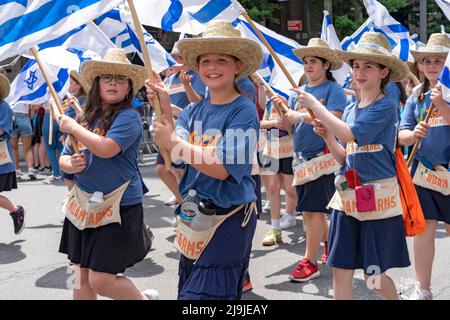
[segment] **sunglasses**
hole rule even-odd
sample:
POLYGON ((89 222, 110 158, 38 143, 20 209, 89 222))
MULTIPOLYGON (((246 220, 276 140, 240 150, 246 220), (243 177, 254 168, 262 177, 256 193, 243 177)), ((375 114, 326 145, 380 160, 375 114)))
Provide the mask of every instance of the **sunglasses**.
POLYGON ((120 75, 116 75, 107 74, 103 75, 100 75, 99 80, 105 83, 110 83, 114 78, 117 84, 123 84, 128 83, 129 79, 128 77, 120 75))

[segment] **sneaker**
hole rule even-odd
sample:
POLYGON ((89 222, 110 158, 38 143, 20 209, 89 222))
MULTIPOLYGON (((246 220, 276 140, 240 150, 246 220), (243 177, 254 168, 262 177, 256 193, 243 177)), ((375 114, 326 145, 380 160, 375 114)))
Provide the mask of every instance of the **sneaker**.
POLYGON ((56 180, 61 180, 62 178, 62 176, 54 176, 52 175, 48 177, 47 176, 46 180, 42 181, 46 184, 51 184, 56 180))
POLYGON ((145 291, 141 292, 148 300, 159 300, 159 294, 157 290, 153 289, 146 289, 145 291))
POLYGON ((50 167, 44 167, 42 172, 45 173, 51 173, 52 172, 52 168, 50 167))
POLYGON ((283 214, 282 216, 281 214, 280 225, 281 229, 286 229, 291 228, 296 226, 296 221, 297 223, 295 216, 294 216, 287 214, 283 214))
POLYGON ((250 280, 250 277, 248 271, 247 272, 244 279, 244 284, 242 289, 242 293, 244 293, 252 290, 253 289, 252 284, 250 280))
POLYGON ((167 199, 164 203, 164 205, 169 206, 177 205, 178 203, 175 196, 170 197, 168 200, 167 199))
POLYGON ((271 230, 266 233, 264 237, 262 242, 263 246, 270 246, 282 243, 282 235, 280 230, 271 229, 271 230))
POLYGON ((267 200, 266 202, 263 208, 262 207, 263 212, 266 212, 271 211, 270 204, 269 200, 268 202, 267 200))
POLYGON ((419 282, 416 282, 415 287, 413 294, 409 297, 409 300, 432 300, 433 298, 433 294, 429 291, 425 289, 422 288, 419 282))
POLYGON ((326 264, 328 255, 328 241, 324 241, 324 249, 323 254, 321 258, 321 262, 324 266, 326 264))
POLYGON ((33 168, 29 168, 28 171, 28 175, 30 180, 36 180, 37 178, 35 171, 35 169, 33 168))
POLYGON ((294 271, 290 273, 289 278, 291 280, 297 282, 306 282, 320 276, 320 272, 318 268, 317 264, 314 264, 307 259, 305 258, 300 261, 300 262, 297 267, 294 271))
POLYGON ((16 169, 16 177, 17 179, 21 179, 23 174, 23 173, 20 169, 16 169))
POLYGON ((17 235, 21 233, 22 232, 25 225, 25 211, 23 207, 19 205, 18 204, 16 212, 10 213, 11 218, 13 219, 14 227, 14 233, 17 235))

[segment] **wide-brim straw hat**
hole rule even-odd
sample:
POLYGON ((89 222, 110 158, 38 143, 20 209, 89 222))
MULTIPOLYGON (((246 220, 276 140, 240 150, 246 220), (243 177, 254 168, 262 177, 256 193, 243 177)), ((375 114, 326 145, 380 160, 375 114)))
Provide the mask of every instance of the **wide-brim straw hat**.
POLYGON ((178 48, 178 42, 179 41, 175 42, 173 47, 171 51, 171 55, 173 56, 176 55, 181 56, 181 55, 178 48))
POLYGON ((132 64, 130 62, 126 57, 125 50, 118 48, 112 48, 107 51, 103 60, 89 60, 84 62, 81 68, 83 81, 86 81, 91 87, 96 77, 105 74, 120 75, 128 77, 132 81, 133 89, 133 95, 135 95, 138 90, 144 86, 144 83, 147 78, 147 74, 145 68, 141 66, 132 64))
POLYGON ((389 80, 395 82, 403 80, 409 72, 408 65, 391 53, 391 47, 385 36, 377 32, 365 32, 362 36, 355 48, 349 51, 344 51, 338 50, 337 53, 344 61, 350 64, 350 60, 364 60, 380 64, 390 69, 390 75, 389 80))
POLYGON ((188 39, 183 39, 178 41, 178 49, 185 63, 193 70, 198 72, 198 58, 203 55, 216 53, 225 54, 238 58, 244 65, 243 70, 235 78, 240 78, 248 76, 256 71, 261 66, 263 53, 259 44, 252 40, 241 37, 240 31, 234 28, 230 22, 221 20, 217 20, 210 23, 201 37, 188 39))
POLYGON ((436 33, 431 35, 425 47, 421 47, 417 50, 410 50, 410 51, 414 58, 416 62, 422 63, 424 58, 428 56, 432 56, 447 57, 450 49, 450 39, 447 34, 443 33, 436 33))
POLYGON ((89 94, 88 93, 90 89, 90 84, 81 76, 83 75, 74 70, 73 70, 71 71, 70 72, 70 77, 76 80, 81 86, 85 94, 89 94))
POLYGON ((336 70, 341 68, 343 64, 342 59, 336 54, 334 50, 330 48, 328 44, 320 38, 313 38, 308 41, 308 46, 292 50, 293 52, 303 63, 305 57, 312 56, 319 57, 327 60, 331 65, 331 70, 336 70))
POLYGON ((10 89, 10 83, 8 78, 2 74, 0 72, 0 99, 4 99, 9 95, 10 89))

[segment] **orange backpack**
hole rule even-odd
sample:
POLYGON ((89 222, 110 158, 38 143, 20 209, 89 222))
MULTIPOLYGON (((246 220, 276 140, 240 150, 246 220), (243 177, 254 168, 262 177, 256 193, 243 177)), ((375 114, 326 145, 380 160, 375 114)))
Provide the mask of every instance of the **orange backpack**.
POLYGON ((395 150, 396 160, 397 175, 399 183, 400 195, 403 211, 403 219, 406 236, 415 236, 421 233, 426 228, 426 222, 414 184, 403 155, 399 147, 395 150))

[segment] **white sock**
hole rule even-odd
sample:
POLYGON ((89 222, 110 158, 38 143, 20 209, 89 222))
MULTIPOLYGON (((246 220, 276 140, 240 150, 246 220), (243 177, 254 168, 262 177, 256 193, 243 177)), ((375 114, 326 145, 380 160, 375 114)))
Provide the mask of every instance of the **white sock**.
POLYGON ((291 219, 295 217, 294 213, 293 212, 291 213, 286 212, 286 214, 290 219, 291 217, 291 219))
POLYGON ((280 223, 280 219, 271 219, 271 221, 272 229, 277 230, 281 230, 280 223))

